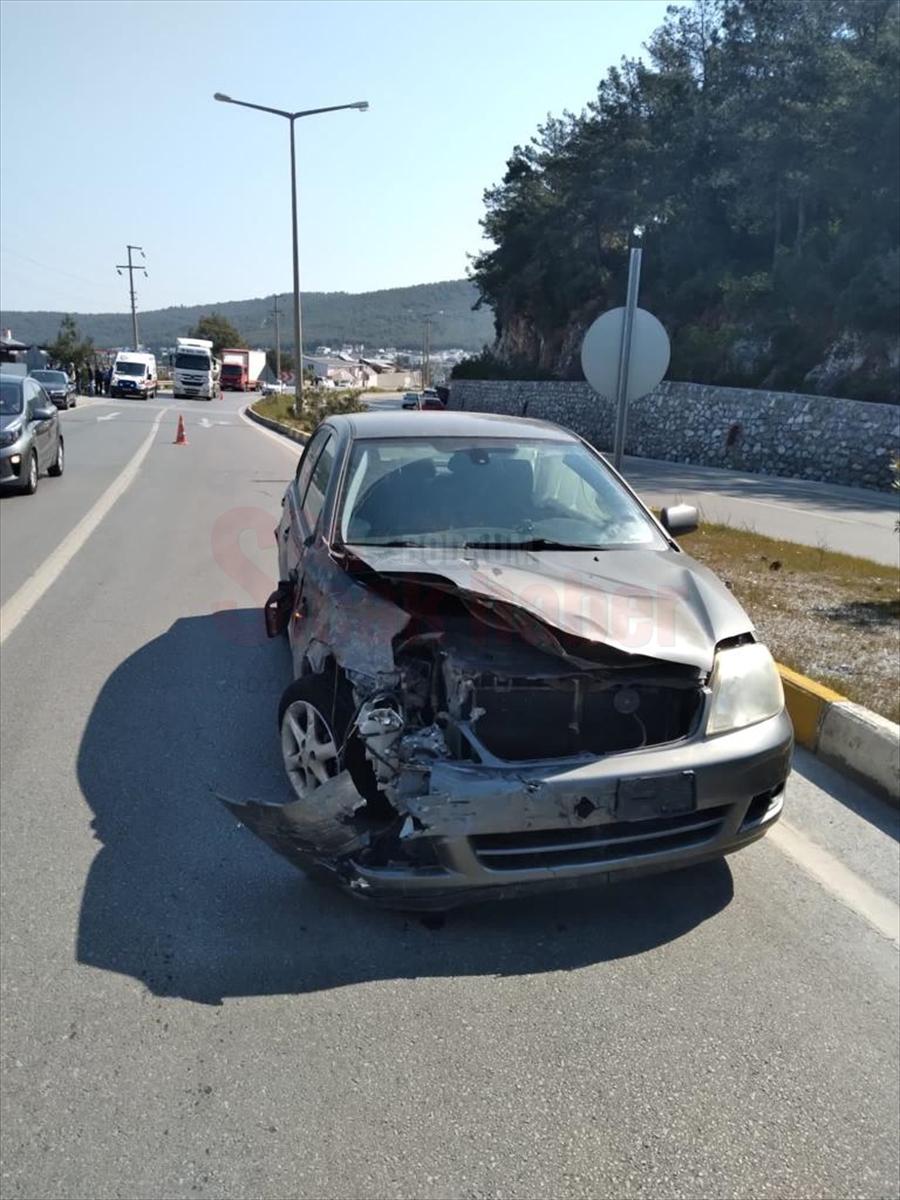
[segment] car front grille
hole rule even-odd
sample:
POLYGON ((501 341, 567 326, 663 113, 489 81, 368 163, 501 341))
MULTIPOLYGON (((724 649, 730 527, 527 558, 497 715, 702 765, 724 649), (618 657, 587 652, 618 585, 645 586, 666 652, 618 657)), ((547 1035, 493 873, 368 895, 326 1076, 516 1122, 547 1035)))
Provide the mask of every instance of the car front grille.
POLYGON ((482 866, 492 871, 511 871, 617 862, 623 859, 696 846, 712 840, 719 834, 729 806, 721 806, 675 816, 608 824, 576 829, 533 831, 510 834, 475 835, 470 838, 472 848, 482 866))

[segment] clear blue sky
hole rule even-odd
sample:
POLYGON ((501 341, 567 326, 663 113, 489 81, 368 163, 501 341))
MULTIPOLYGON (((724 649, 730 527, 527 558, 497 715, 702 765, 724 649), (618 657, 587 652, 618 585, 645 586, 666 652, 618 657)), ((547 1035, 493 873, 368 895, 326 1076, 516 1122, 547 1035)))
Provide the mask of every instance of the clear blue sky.
POLYGON ((593 96, 600 77, 624 55, 636 55, 665 14, 665 0, 434 0, 298 2, 291 0, 148 0, 7 0, 2 4, 0 302, 4 309, 125 310, 128 292, 113 270, 129 241, 145 247, 150 278, 138 284, 142 309, 252 297, 291 289, 288 123, 274 117, 213 102, 213 92, 292 110, 368 99, 371 110, 318 116, 298 123, 302 288, 359 291, 463 276, 468 254, 479 249, 483 189, 499 180, 513 145, 527 141, 546 114, 581 108, 593 96))

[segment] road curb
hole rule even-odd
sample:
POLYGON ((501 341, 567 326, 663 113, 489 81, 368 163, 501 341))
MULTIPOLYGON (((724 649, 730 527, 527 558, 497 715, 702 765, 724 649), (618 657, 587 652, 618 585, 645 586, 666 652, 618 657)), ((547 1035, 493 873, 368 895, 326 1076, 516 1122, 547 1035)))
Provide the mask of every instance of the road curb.
POLYGON ((785 695, 786 706, 794 727, 796 741, 830 765, 870 787, 895 807, 900 807, 900 726, 861 706, 798 672, 779 664, 785 695))
POLYGON ((245 416, 256 423, 297 443, 302 446, 308 441, 308 436, 286 425, 255 412, 251 404, 246 406, 242 411, 245 416))

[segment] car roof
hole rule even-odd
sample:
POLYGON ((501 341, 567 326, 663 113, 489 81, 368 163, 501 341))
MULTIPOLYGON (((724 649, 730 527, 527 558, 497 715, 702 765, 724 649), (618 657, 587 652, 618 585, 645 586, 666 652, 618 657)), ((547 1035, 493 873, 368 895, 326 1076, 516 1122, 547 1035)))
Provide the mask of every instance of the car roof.
POLYGON ((487 413, 477 413, 454 410, 430 411, 426 417, 416 410, 398 409, 336 415, 328 418, 328 423, 338 428, 349 427, 353 439, 421 437, 433 436, 444 437, 522 438, 548 440, 578 440, 574 433, 556 424, 529 418, 487 413))

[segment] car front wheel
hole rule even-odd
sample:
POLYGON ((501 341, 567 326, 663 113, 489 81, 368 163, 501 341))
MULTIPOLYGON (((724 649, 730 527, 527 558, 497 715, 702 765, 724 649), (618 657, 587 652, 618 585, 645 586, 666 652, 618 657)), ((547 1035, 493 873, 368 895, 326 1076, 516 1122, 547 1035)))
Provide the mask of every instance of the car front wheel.
POLYGON ((335 712, 334 692, 323 677, 313 676, 297 681, 286 690, 280 703, 279 718, 283 763, 290 783, 298 799, 311 799, 314 790, 336 776, 340 770, 339 748, 349 720, 348 714, 335 712))
POLYGON ((58 440, 57 452, 53 463, 48 470, 48 475, 56 477, 62 476, 64 470, 65 460, 64 441, 61 435, 58 440))
POLYGON ((37 452, 32 450, 29 461, 27 474, 25 479, 21 486, 21 491, 27 495, 33 495, 36 491, 38 486, 39 472, 37 452))

